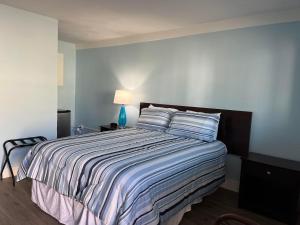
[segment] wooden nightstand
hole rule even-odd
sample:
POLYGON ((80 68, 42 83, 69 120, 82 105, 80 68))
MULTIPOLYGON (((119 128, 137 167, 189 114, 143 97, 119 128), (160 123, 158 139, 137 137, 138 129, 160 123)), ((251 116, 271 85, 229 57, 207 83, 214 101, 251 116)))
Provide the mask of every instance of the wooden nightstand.
POLYGON ((299 211, 300 173, 300 162, 273 157, 255 153, 249 153, 248 157, 242 158, 242 166, 240 182, 239 199, 239 207, 251 210, 258 213, 271 217, 280 221, 291 225, 295 225, 297 222, 299 211))
MULTIPOLYGON (((110 124, 108 125, 103 125, 99 126, 100 132, 109 131, 116 130, 117 129, 121 129, 117 126, 111 126, 110 124)), ((125 129, 127 128, 131 128, 129 127, 127 127, 126 125, 125 129)))

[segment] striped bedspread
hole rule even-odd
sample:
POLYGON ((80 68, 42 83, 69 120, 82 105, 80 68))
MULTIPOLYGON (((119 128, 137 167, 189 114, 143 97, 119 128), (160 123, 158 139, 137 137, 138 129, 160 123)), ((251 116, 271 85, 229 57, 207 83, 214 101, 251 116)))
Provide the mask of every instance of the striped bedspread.
POLYGON ((17 179, 21 180, 28 176, 51 187, 61 194, 75 199, 84 205, 99 218, 104 225, 161 224, 188 204, 212 191, 224 181, 224 165, 226 150, 225 144, 218 141, 207 143, 194 139, 180 137, 157 131, 131 128, 99 133, 95 133, 49 141, 38 144, 31 149, 24 160, 19 170, 17 179))

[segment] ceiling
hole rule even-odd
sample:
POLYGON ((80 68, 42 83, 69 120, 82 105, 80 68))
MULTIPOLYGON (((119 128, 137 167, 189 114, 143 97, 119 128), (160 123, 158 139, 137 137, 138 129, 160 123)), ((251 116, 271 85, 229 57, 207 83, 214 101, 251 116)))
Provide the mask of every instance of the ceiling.
POLYGON ((300 0, 0 0, 1 3, 58 19, 59 23, 59 39, 77 44, 97 42, 158 32, 174 30, 199 24, 264 13, 300 8, 300 0))

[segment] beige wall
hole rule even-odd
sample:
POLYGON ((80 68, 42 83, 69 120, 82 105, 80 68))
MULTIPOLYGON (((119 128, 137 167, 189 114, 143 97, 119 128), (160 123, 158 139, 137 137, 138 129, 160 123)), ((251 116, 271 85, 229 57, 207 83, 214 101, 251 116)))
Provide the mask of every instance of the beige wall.
POLYGON ((58 41, 58 49, 59 53, 62 53, 64 57, 64 82, 63 86, 58 86, 58 108, 61 109, 66 109, 71 110, 71 126, 74 127, 75 123, 75 92, 76 70, 76 51, 75 44, 62 41, 58 41))
MULTIPOLYGON (((56 137, 57 97, 56 73, 57 47, 57 40, 58 24, 56 20, 21 10, 5 6, 0 4, 0 87, 0 144, 7 139, 39 135, 43 135, 50 139, 56 137)), ((19 153, 12 155, 13 166, 17 168, 24 154, 24 150, 19 153)), ((3 152, 1 148, 0 153, 0 163, 3 158, 3 152)))

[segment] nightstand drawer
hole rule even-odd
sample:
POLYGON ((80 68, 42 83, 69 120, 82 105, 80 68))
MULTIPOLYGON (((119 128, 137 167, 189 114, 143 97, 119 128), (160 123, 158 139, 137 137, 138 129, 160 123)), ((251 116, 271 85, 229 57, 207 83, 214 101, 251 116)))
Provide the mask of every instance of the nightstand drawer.
POLYGON ((294 184, 299 183, 299 178, 297 173, 293 171, 272 166, 259 163, 250 161, 245 162, 245 169, 247 174, 255 177, 265 179, 263 180, 277 181, 280 183, 290 184, 294 184))

